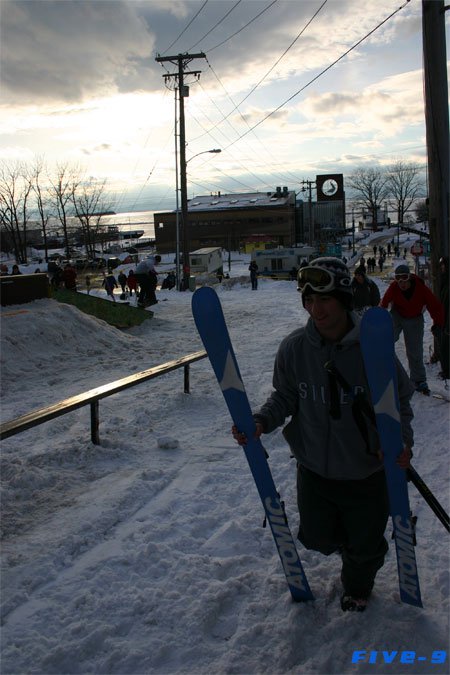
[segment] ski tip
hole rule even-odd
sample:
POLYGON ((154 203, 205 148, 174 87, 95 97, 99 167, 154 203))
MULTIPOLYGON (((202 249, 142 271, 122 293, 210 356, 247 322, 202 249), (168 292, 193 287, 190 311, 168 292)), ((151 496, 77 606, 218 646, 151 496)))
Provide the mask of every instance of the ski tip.
POLYGON ((194 318, 196 322, 200 316, 204 316, 213 310, 221 307, 219 298, 216 292, 213 288, 206 286, 197 289, 193 294, 191 301, 191 307, 194 318))
POLYGON ((192 297, 192 305, 194 302, 201 301, 205 300, 207 298, 218 297, 216 291, 212 288, 207 286, 203 286, 195 290, 192 297))
POLYGON ((365 311, 361 319, 361 323, 369 321, 376 321, 383 317, 390 316, 388 310, 384 308, 376 306, 378 307, 371 307, 365 311))

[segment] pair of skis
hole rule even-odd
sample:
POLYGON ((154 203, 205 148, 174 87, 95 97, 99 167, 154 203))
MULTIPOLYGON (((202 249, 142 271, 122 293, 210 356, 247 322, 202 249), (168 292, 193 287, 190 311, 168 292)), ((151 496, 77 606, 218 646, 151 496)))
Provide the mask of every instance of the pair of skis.
POLYGON ((295 601, 306 601, 314 599, 298 554, 295 543, 288 525, 284 507, 276 488, 266 457, 265 449, 259 439, 255 439, 255 425, 250 406, 231 342, 219 299, 214 290, 208 287, 202 287, 195 292, 192 299, 192 306, 194 319, 218 381, 233 421, 237 428, 246 435, 248 442, 243 448, 260 496, 284 570, 291 595, 295 601))
MULTIPOLYGON (((210 360, 235 426, 246 435, 248 442, 243 448, 260 496, 284 570, 291 595, 295 601, 306 601, 314 599, 288 525, 283 505, 276 489, 261 441, 255 438, 255 425, 218 296, 213 289, 204 286, 194 293, 192 301, 194 320, 210 360)), ((421 607, 422 603, 414 547, 414 529, 410 514, 406 472, 396 465, 396 460, 403 447, 401 432, 394 352, 392 322, 387 310, 373 307, 364 314, 361 325, 361 347, 375 411, 377 426, 384 455, 384 461, 394 533, 401 600, 406 603, 421 607)))

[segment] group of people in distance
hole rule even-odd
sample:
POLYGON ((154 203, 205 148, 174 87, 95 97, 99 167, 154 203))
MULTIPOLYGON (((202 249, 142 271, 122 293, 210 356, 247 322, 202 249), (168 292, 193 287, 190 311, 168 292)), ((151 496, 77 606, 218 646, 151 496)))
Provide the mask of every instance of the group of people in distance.
MULTIPOLYGON (((427 393, 428 388, 423 361, 424 308, 428 310, 433 320, 432 332, 439 340, 442 376, 448 378, 448 258, 441 259, 441 299, 437 298, 419 277, 411 273, 406 263, 396 267, 394 279, 381 299, 376 285, 368 279, 362 270, 356 270, 353 279, 345 263, 338 258, 325 257, 314 260, 299 270, 297 280, 302 304, 309 315, 306 325, 299 327, 282 340, 277 353, 273 373, 273 391, 254 416, 256 438, 285 424, 283 433, 297 464, 297 497, 300 520, 298 538, 305 547, 329 555, 337 552, 342 561, 340 577, 342 585, 340 604, 343 611, 363 612, 367 607, 378 571, 383 565, 388 546, 385 535, 389 512, 389 502, 381 447, 376 427, 369 416, 364 416, 365 429, 361 430, 361 419, 356 405, 373 406, 360 347, 359 327, 362 313, 354 310, 377 305, 390 309, 396 340, 404 333, 410 378, 397 358, 396 363, 403 449, 399 450, 397 464, 403 471, 409 467, 414 441, 410 400, 415 391, 427 393), (342 392, 343 382, 349 383, 342 392), (348 391, 355 392, 353 400, 348 391)), ((233 425, 232 435, 239 444, 246 445, 247 437, 233 425)))
POLYGON ((104 274, 104 278, 102 284, 108 294, 115 303, 114 290, 120 286, 122 291, 121 298, 125 300, 127 288, 132 298, 133 290, 137 296, 137 305, 140 307, 147 307, 156 304, 158 301, 155 294, 158 282, 157 272, 154 266, 162 260, 158 254, 154 256, 149 256, 138 263, 135 270, 130 270, 127 276, 123 271, 119 272, 117 281, 112 271, 104 274))
MULTIPOLYGON (((129 270, 127 275, 122 269, 118 275, 117 279, 112 269, 103 272, 102 286, 110 298, 115 302, 116 298, 114 291, 120 287, 122 291, 121 296, 124 300, 128 293, 131 298, 134 292, 137 297, 137 304, 141 307, 147 307, 157 303, 156 292, 158 278, 155 265, 161 261, 161 255, 149 256, 138 263, 135 270, 129 270)), ((63 287, 68 290, 77 290, 78 276, 76 268, 69 262, 63 268, 56 264, 51 272, 51 286, 56 289, 63 287)), ((169 272, 163 282, 162 288, 172 289, 176 284, 176 280, 173 272, 169 272)), ((91 288, 91 274, 85 276, 86 289, 89 295, 91 288)), ((9 274, 7 265, 3 264, 0 267, 0 275, 4 276, 9 274)), ((21 274, 18 264, 14 264, 10 275, 17 275, 21 274)))

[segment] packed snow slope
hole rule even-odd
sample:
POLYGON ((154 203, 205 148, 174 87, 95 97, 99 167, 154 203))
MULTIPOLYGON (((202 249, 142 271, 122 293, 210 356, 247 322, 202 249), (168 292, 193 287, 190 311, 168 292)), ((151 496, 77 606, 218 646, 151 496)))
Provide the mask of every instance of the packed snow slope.
MULTIPOLYGON (((88 406, 2 442, 2 675, 115 673, 126 675, 174 673, 305 674, 448 673, 448 660, 432 654, 448 650, 449 571, 448 534, 414 487, 410 486, 411 509, 418 517, 416 550, 424 604, 423 610, 400 604, 393 542, 365 614, 342 613, 340 607, 339 556, 325 557, 297 546, 317 601, 307 604, 293 604, 270 532, 262 527, 263 511, 245 457, 230 435, 231 422, 208 359, 191 366, 191 394, 183 394, 183 371, 178 371, 100 401, 100 446, 90 443, 90 419, 88 406), (377 652, 369 661, 351 663, 355 651, 377 652), (414 663, 400 663, 401 652, 415 652, 414 663), (393 662, 386 665, 384 651, 393 662)), ((191 294, 160 290, 154 318, 125 333, 71 308, 48 299, 1 309, 2 421, 202 348, 190 311, 191 294)), ((308 320, 294 282, 262 280, 256 293, 246 280, 217 288, 252 407, 258 407, 270 392, 274 355, 283 336, 308 320)), ((413 395, 415 437, 414 465, 445 507, 449 509, 448 454, 449 405, 438 398, 413 395)), ((293 533, 299 524, 295 496, 295 467, 280 430, 263 438, 277 486, 285 503, 293 533)), ((426 365, 432 391, 446 393, 437 376, 439 365, 426 365)), ((426 357, 431 342, 430 321, 426 314, 426 357)), ((396 349, 406 366, 402 339, 396 349)), ((387 282, 378 280, 382 293, 387 282)))

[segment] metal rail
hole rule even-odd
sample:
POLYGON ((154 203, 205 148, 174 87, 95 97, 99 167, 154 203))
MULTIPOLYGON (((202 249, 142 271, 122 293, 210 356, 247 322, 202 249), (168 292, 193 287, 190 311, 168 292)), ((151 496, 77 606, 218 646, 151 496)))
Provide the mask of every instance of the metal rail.
POLYGON ((91 407, 91 439, 93 444, 100 445, 99 432, 99 401, 102 399, 182 367, 184 368, 184 393, 190 393, 190 373, 189 368, 190 364, 207 357, 206 351, 202 350, 140 372, 76 395, 46 407, 25 414, 0 425, 0 439, 5 439, 87 405, 91 407))

